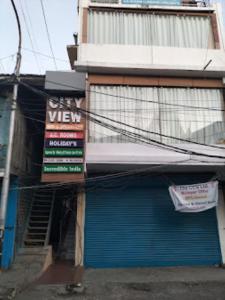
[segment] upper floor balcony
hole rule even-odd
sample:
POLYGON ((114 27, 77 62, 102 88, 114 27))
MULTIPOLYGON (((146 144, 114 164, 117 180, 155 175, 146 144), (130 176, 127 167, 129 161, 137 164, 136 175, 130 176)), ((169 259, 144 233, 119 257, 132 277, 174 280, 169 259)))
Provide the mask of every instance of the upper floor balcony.
POLYGON ((206 12, 180 12, 172 10, 168 11, 157 9, 152 10, 151 8, 145 10, 127 9, 116 9, 113 7, 106 8, 102 7, 89 7, 83 15, 80 34, 80 46, 68 49, 74 52, 74 59, 70 53, 69 55, 72 61, 71 65, 78 71, 86 72, 107 73, 147 75, 171 75, 194 76, 194 71, 197 77, 202 71, 206 71, 212 74, 212 76, 225 77, 225 45, 222 20, 221 15, 221 11, 217 6, 213 6, 206 12))
POLYGON ((210 0, 88 0, 88 5, 91 6, 95 5, 100 6, 98 5, 105 6, 115 6, 113 7, 119 6, 140 7, 142 8, 154 6, 164 7, 174 7, 172 6, 188 8, 192 7, 194 8, 199 7, 204 8, 211 7, 211 5, 210 0))

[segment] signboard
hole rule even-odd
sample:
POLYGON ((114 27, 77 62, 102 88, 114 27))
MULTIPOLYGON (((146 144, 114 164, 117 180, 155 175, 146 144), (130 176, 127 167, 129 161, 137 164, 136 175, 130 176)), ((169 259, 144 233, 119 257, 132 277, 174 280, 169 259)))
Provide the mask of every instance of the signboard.
POLYGON ((45 134, 45 138, 48 139, 57 139, 55 138, 60 139, 84 139, 84 133, 82 132, 70 132, 66 131, 68 132, 54 131, 47 131, 45 134))
POLYGON ((175 207, 175 210, 181 212, 199 212, 204 211, 217 206, 218 202, 218 181, 209 182, 191 185, 171 186, 169 188, 169 192, 175 207))
POLYGON ((83 158, 70 158, 54 157, 47 157, 49 158, 44 158, 43 161, 45 163, 82 163, 84 162, 83 158))
POLYGON ((47 125, 46 123, 46 130, 68 130, 79 131, 84 130, 84 124, 55 124, 57 123, 52 124, 48 123, 47 125))
POLYGON ((149 5, 165 5, 170 6, 168 5, 175 6, 173 5, 177 6, 180 6, 181 4, 181 0, 122 0, 122 4, 132 4, 149 5))
POLYGON ((73 97, 58 97, 58 100, 50 99, 47 101, 46 120, 46 126, 44 146, 45 146, 44 151, 42 175, 42 182, 80 182, 84 181, 84 166, 85 158, 84 160, 85 120, 79 110, 79 108, 85 108, 85 100, 82 98, 78 99, 73 97))
POLYGON ((44 165, 43 170, 44 173, 80 173, 84 171, 83 166, 81 165, 63 165, 59 164, 61 165, 44 165))
POLYGON ((79 157, 83 156, 84 152, 84 150, 82 149, 64 149, 58 148, 60 149, 55 148, 51 148, 49 149, 45 149, 44 151, 44 155, 47 157, 79 157))
MULTIPOLYGON (((53 99, 49 99, 47 103, 46 122, 46 129, 49 130, 63 130, 63 128, 66 130, 75 130, 72 128, 80 128, 81 125, 84 125, 85 121, 82 117, 81 113, 77 110, 80 108, 84 108, 84 98, 78 99, 70 97, 59 97, 58 100, 53 99), (56 129, 59 128, 61 129, 56 129)), ((80 130, 84 130, 84 126, 83 129, 78 129, 80 130)))
POLYGON ((66 147, 71 148, 76 147, 80 148, 83 147, 83 140, 68 140, 52 139, 46 139, 45 142, 45 147, 66 147))

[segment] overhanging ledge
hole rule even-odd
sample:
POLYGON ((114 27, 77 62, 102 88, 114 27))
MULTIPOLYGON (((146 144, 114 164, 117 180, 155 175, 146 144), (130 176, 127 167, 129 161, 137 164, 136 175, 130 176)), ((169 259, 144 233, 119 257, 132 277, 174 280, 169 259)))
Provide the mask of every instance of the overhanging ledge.
MULTIPOLYGON (((220 167, 223 168, 225 164, 225 159, 195 156, 195 155, 179 153, 166 149, 151 145, 128 143, 87 143, 86 152, 87 171, 117 171, 149 167, 159 165, 171 170, 175 171, 179 169, 184 171, 191 170, 199 171, 199 169, 210 170, 215 170, 220 167)), ((183 148, 190 152, 193 151, 202 153, 209 155, 225 156, 225 151, 222 149, 218 149, 196 145, 178 144, 172 144, 175 146, 183 148)))

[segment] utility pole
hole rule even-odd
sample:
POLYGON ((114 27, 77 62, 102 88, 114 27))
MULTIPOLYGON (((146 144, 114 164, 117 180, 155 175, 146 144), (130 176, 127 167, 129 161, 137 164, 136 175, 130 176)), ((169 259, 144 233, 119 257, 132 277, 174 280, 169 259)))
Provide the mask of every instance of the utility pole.
POLYGON ((21 54, 22 38, 21 27, 17 9, 15 5, 14 0, 11 0, 11 2, 15 15, 17 23, 19 36, 17 55, 16 63, 14 71, 15 80, 13 88, 12 101, 9 128, 9 137, 7 151, 5 167, 3 180, 1 197, 0 216, 0 239, 4 238, 5 222, 7 210, 8 197, 9 191, 10 178, 11 162, 12 154, 13 140, 15 128, 15 121, 17 105, 18 90, 19 84, 18 84, 20 72, 21 60, 21 54))

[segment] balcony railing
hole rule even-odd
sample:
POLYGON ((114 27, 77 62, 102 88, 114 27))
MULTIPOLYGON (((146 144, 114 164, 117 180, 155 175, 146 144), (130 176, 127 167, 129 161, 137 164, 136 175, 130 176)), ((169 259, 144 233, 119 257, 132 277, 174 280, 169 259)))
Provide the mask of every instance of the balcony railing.
POLYGON ((111 4, 129 5, 133 4, 147 6, 151 5, 164 6, 180 6, 203 7, 207 7, 211 6, 210 1, 211 0, 90 0, 91 3, 111 4))

